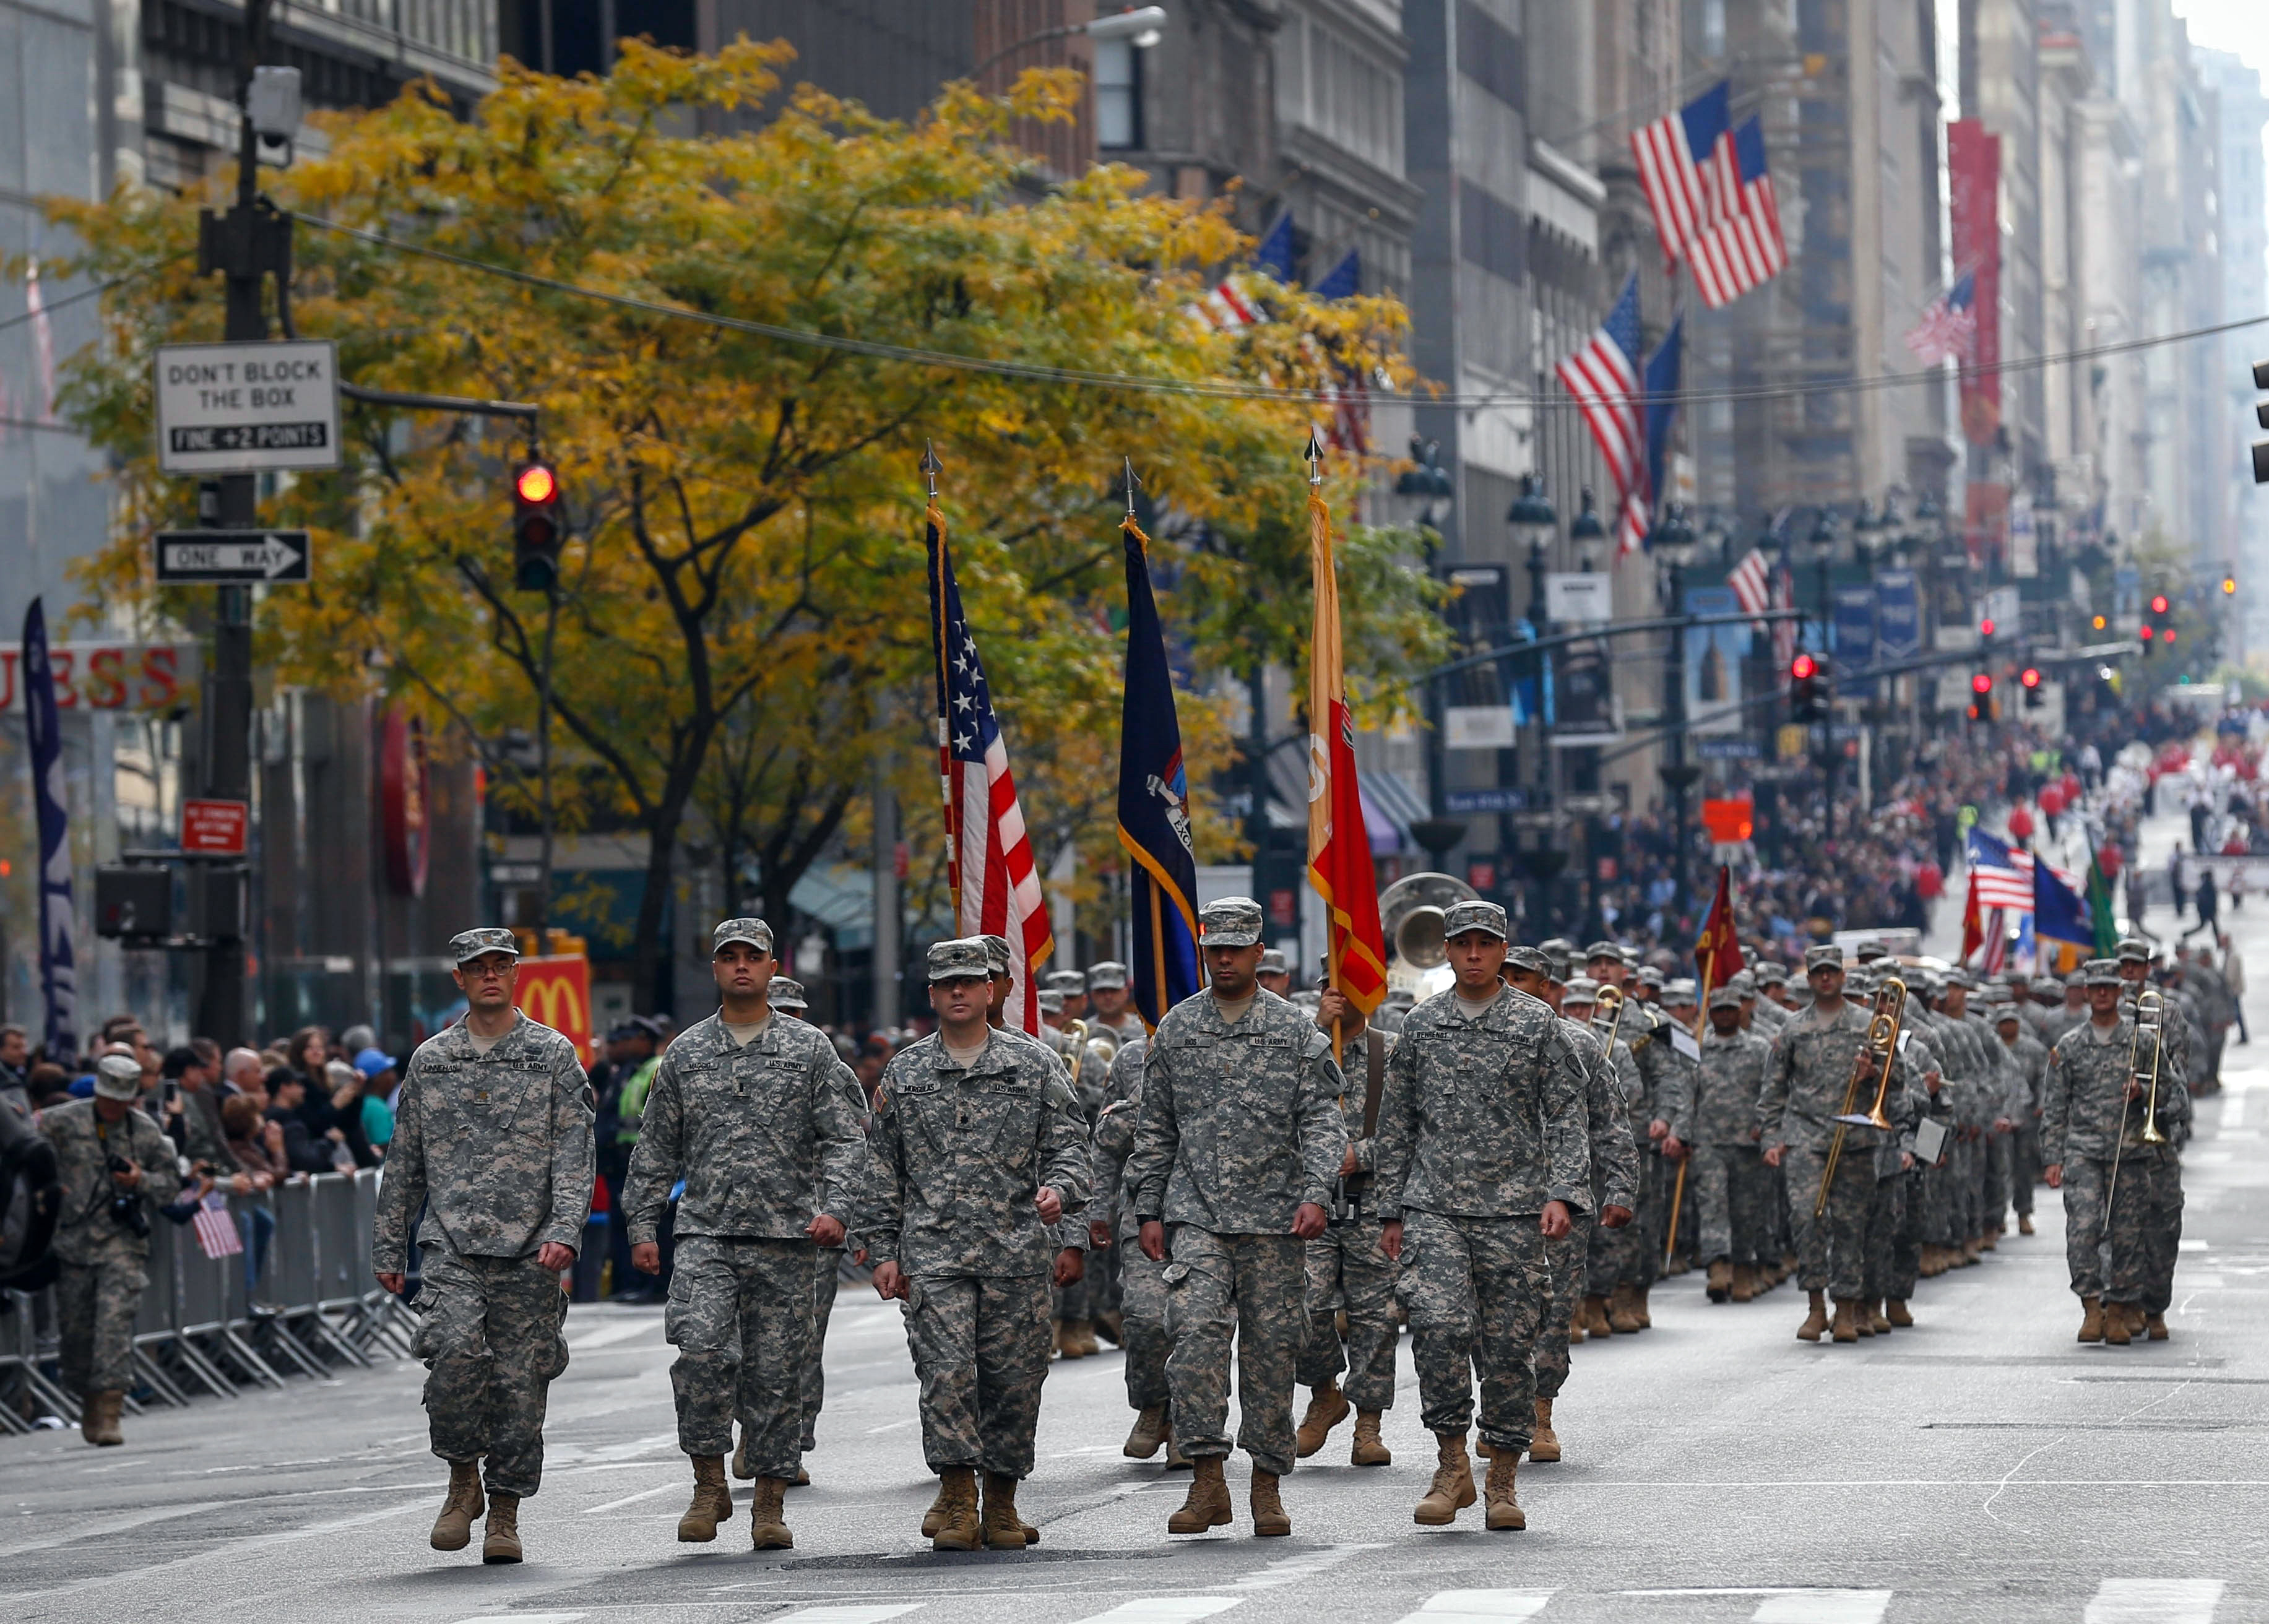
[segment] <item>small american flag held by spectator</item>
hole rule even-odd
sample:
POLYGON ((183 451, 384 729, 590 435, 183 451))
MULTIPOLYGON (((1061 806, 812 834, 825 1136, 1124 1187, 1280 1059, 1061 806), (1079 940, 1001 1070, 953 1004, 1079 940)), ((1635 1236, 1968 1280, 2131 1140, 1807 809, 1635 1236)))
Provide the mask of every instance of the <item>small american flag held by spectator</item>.
POLYGON ((1908 348, 1927 365, 1950 358, 1966 360, 1970 354, 1976 334, 1975 273, 1965 273, 1926 307, 1917 325, 1904 336, 1908 348))
POLYGON ((243 1246, 234 1218, 227 1209, 225 1197, 216 1191, 208 1194, 194 1216, 193 1225, 200 1245, 207 1259, 214 1260, 242 1253, 243 1246))

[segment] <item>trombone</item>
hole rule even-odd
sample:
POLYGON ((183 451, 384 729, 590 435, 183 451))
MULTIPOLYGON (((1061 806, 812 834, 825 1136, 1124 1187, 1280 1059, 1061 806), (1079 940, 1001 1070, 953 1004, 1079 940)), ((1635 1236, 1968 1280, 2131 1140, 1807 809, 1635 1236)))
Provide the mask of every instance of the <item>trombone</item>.
POLYGON ((1077 1084, 1082 1068, 1082 1062, 1089 1040, 1089 1026, 1083 1020, 1067 1021, 1061 1030, 1066 1040, 1066 1047, 1061 1057, 1066 1065, 1073 1083, 1077 1084))
POLYGON ((1837 1124, 1823 1168, 1813 1212, 1815 1221, 1824 1214, 1848 1130, 1854 1126, 1894 1130, 1886 1111, 1888 1084, 1908 993, 1904 981, 1895 976, 1888 977, 1874 994, 1866 1040, 1853 1064, 1841 1111, 1834 1119, 1837 1124), (1872 1107, 1863 1112, 1857 1110, 1860 1091, 1872 1072, 1876 1079, 1872 1107))
POLYGON ((1627 999, 1622 988, 1612 984, 1600 986, 1596 1003, 1596 1011, 1611 1012, 1610 1022, 1603 1044, 1611 1067, 1613 1062, 1613 1052, 1627 999))
MULTIPOLYGON (((2131 1082, 2145 1081, 2141 1052, 2145 1031, 2150 1032, 2151 1046, 2148 1066, 2147 1117, 2139 1138, 2142 1144, 2155 1146, 2168 1141, 2156 1125, 2158 1081, 2162 1047, 2163 997, 2155 988, 2143 987, 2135 997, 2135 1018, 2127 1070, 2131 1082)), ((2114 1207, 2118 1176, 2133 1099, 2124 1087, 2122 1115, 2106 1196, 2103 1221, 2108 1232, 2114 1207)))

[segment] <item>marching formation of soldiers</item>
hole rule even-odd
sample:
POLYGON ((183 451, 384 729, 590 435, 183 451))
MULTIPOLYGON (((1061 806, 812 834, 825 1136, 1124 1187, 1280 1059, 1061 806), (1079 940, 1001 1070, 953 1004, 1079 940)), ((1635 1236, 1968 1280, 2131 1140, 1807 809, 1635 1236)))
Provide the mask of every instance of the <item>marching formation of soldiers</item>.
MULTIPOLYGON (((919 1385, 924 1458, 940 1483, 921 1529, 938 1549, 1022 1549, 1040 1537, 1018 1509, 1050 1356, 1085 1357, 1098 1325, 1124 1348, 1130 1456, 1191 1470, 1169 1532, 1196 1533, 1237 1520, 1223 1464, 1235 1446, 1253 1462, 1246 1514, 1257 1536, 1290 1532, 1282 1480, 1352 1413, 1351 1463, 1382 1466, 1403 1323, 1438 1461, 1413 1521, 1441 1527, 1479 1502, 1489 1530, 1524 1528, 1517 1468, 1563 1458, 1552 1413, 1577 1342, 1644 1331, 1659 1274, 1699 1266, 1711 1302, 1751 1302, 1792 1273, 1810 1299, 1798 1337, 1844 1344, 1909 1325, 1916 1281, 1993 1249, 2013 1207, 2026 1234, 2036 1181, 2062 1190, 2083 1340, 2165 1337, 2194 1048, 2177 987, 2138 995, 2153 956, 2140 941, 2087 966, 2053 1010, 2015 985, 1823 945, 1807 950, 1800 1000, 1778 966, 1759 964, 1705 992, 1632 964, 1615 943, 1514 945, 1503 908, 1470 899, 1445 911, 1448 988, 1368 1017, 1337 991, 1294 994, 1255 902, 1228 897, 1200 911, 1207 985, 1147 1032, 1130 1010, 1124 965, 1049 978, 1039 1038, 1003 1025, 1010 948, 998 936, 935 943, 925 963, 935 1030, 891 1056, 869 1096, 822 1032, 794 1016, 763 920, 724 920, 712 941, 720 1009, 672 1042, 654 1074, 621 1205, 636 1267, 659 1270, 658 1229, 674 1198, 676 1250, 665 1320, 679 1436, 695 1484, 678 1539, 711 1542, 735 1508, 726 1465, 753 1483, 751 1545, 791 1548, 785 1500, 810 1447, 816 1370, 840 1249, 857 1247, 881 1296, 901 1303, 919 1385)), ((483 928, 454 942, 469 1014, 411 1059, 376 1221, 375 1269, 400 1291, 414 1217, 432 1445, 452 1473, 432 1544, 461 1550, 485 1512, 484 1560, 519 1561, 518 1507, 540 1484, 545 1391, 567 1362, 558 1272, 571 1263, 592 1191, 592 1103, 571 1045, 513 1008, 514 936, 483 928)), ((118 1238, 65 1259, 79 1294, 124 1289, 133 1248, 118 1238)), ((94 1151, 67 1158, 70 1187, 94 1189, 94 1151)), ((98 1342, 66 1355, 98 1368, 115 1355, 98 1342)), ((100 1095, 88 1118, 91 1143, 107 1143, 100 1095)))

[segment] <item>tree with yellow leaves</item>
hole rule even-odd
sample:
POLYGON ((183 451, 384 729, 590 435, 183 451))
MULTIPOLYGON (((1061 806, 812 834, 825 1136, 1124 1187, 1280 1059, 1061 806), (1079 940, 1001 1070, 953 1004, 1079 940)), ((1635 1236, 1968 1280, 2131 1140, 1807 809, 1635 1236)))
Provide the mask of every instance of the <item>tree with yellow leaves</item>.
MULTIPOLYGON (((374 683, 477 742, 532 727, 541 675, 578 777, 649 837, 647 876, 635 945, 639 1007, 654 1007, 674 857, 693 816, 733 804, 728 866, 760 852, 762 904, 782 919, 789 890, 853 814, 882 757, 917 781, 932 747, 923 711, 929 657, 917 462, 927 442, 943 458, 958 573, 1020 760, 1098 767, 1090 742, 1113 736, 1120 652, 1105 611, 1116 598, 1118 471, 1129 455, 1178 521, 1192 656, 1201 672, 1296 658, 1307 613, 1304 550, 1293 548, 1310 390, 1351 373, 1403 380, 1398 305, 1269 289, 1275 321, 1228 336, 1189 316, 1205 275, 1246 248, 1221 214, 1139 192, 1139 175, 1113 167, 1044 190, 1006 137, 1012 117, 1064 117, 1076 84, 1032 73, 1000 100, 954 85, 913 124, 891 123, 804 86, 761 129, 712 138, 681 132, 775 96, 789 50, 743 41, 702 58, 626 42, 610 77, 565 81, 504 64, 498 90, 463 118, 424 93, 332 122, 330 151, 281 177, 277 199, 300 217, 286 331, 337 342, 342 375, 365 387, 536 402, 543 454, 558 468, 567 531, 556 597, 514 589, 507 476, 522 431, 474 417, 353 407, 343 470, 292 483, 263 506, 262 521, 317 531, 317 580, 262 604, 259 647, 283 680, 349 689, 374 683)), ((151 442, 152 348, 218 336, 221 287, 192 273, 198 199, 123 192, 106 203, 52 206, 87 247, 77 270, 129 282, 106 299, 107 342, 72 362, 64 405, 117 459, 126 524, 99 570, 111 596, 151 595, 149 534, 189 519, 194 491, 157 474, 151 442)), ((1349 550, 1350 645, 1386 669, 1420 661, 1436 645, 1423 577, 1394 565, 1409 537, 1361 532, 1349 550)))

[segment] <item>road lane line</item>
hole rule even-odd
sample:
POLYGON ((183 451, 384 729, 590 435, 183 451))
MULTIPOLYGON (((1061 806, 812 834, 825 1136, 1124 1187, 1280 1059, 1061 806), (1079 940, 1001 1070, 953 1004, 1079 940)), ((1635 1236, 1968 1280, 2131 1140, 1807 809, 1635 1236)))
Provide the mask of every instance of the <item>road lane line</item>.
POLYGON ((1290 1584, 1335 1567, 1359 1552, 1386 1548, 1378 1542, 1360 1542, 1333 1545, 1268 1562, 1264 1569, 1235 1580, 1230 1588, 1238 1590, 1266 1590, 1290 1584))
POLYGON ((1792 1591, 1765 1598, 1752 1616, 1752 1624, 1881 1624, 1893 1593, 1887 1590, 1822 1590, 1792 1591))
POLYGON ((790 1613, 771 1620, 767 1624, 879 1624, 913 1611, 924 1604, 917 1602, 902 1604, 837 1604, 816 1606, 790 1613))
POLYGON ((2221 1579, 2105 1578, 2084 1612, 2084 1624, 2210 1624, 2226 1584, 2221 1579))
POLYGON ((454 1621, 454 1624, 573 1624, 588 1615, 581 1612, 565 1613, 524 1613, 484 1615, 454 1621))
POLYGON ((166 1520, 200 1516, 218 1510, 233 1510, 244 1502, 224 1501, 172 1504, 107 1517, 70 1521, 64 1527, 29 1539, 0 1545, 0 1559, 8 1559, 84 1539, 93 1539, 166 1520))
POLYGON ((584 1515, 600 1514, 664 1495, 680 1485, 673 1483, 664 1485, 586 1509, 584 1515))
MULTIPOLYGON (((1137 1598, 1079 1621, 1078 1624, 1190 1624, 1238 1606, 1242 1597, 1161 1596, 1137 1598)), ((773 1620, 771 1624, 789 1624, 789 1620, 773 1620)))
POLYGON ((1556 1591, 1544 1590, 1459 1590, 1437 1592, 1397 1624, 1507 1624, 1533 1618, 1549 1600, 1556 1591))

